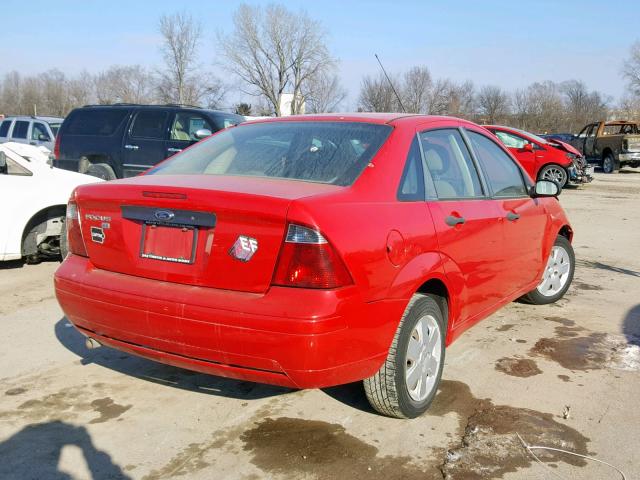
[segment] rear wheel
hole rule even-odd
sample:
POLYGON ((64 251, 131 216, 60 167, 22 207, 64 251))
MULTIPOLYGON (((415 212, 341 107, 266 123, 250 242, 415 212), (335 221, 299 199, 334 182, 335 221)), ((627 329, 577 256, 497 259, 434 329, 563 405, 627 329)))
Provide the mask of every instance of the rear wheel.
POLYGON ((546 180, 553 181, 559 185, 561 189, 564 188, 567 183, 568 179, 568 175, 566 169, 559 165, 555 164, 550 164, 544 166, 540 171, 538 176, 538 180, 546 180))
POLYGON ((386 360, 378 372, 373 376, 364 380, 365 391, 372 408, 385 415, 398 418, 414 418, 426 411, 434 399, 441 378, 445 354, 445 345, 446 323, 436 298, 431 295, 414 295, 405 312, 396 332, 386 360))
POLYGON ((612 153, 608 153, 603 159, 602 168, 604 173, 613 173, 620 169, 619 167, 616 163, 614 155, 612 153))
POLYGON ((92 176, 106 180, 112 180, 116 178, 115 172, 110 165, 103 163, 96 163, 98 164, 93 164, 88 167, 85 173, 92 176))
POLYGON ((543 273, 541 281, 535 289, 521 298, 528 303, 539 305, 554 303, 564 296, 571 284, 573 278, 575 267, 575 258, 573 249, 568 239, 562 236, 558 236, 553 246, 543 273))

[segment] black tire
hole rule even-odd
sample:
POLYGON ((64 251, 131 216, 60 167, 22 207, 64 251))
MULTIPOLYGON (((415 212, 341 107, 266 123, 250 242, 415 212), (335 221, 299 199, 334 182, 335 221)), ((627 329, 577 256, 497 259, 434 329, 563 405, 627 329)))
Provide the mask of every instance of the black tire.
POLYGON ((370 403, 375 410, 384 415, 397 418, 414 418, 422 414, 428 409, 436 395, 442 374, 444 364, 445 354, 446 322, 438 302, 439 296, 415 294, 409 303, 400 322, 392 342, 387 358, 384 363, 376 374, 364 380, 365 393, 370 403), (435 380, 431 390, 423 401, 417 402, 410 396, 405 376, 407 364, 407 350, 411 336, 415 326, 419 320, 427 315, 435 319, 439 327, 440 335, 440 358, 435 380))
POLYGON ((61 261, 65 261, 63 260, 67 257, 68 251, 67 230, 66 221, 66 217, 65 219, 62 228, 59 241, 60 249, 61 261))
POLYGON ((614 173, 618 171, 620 167, 618 162, 616 162, 614 155, 611 153, 607 153, 603 159, 602 168, 604 173, 614 173))
POLYGON ((115 172, 110 165, 102 163, 97 163, 89 166, 85 173, 92 176, 108 181, 116 178, 115 172))
MULTIPOLYGON (((559 235, 554 243, 554 247, 559 247, 564 249, 568 255, 570 263, 568 272, 566 282, 560 291, 552 295, 546 295, 540 292, 539 287, 543 284, 544 278, 536 288, 521 298, 524 302, 536 305, 541 305, 555 303, 565 295, 571 284, 573 279, 575 268, 575 255, 571 244, 568 239, 563 236, 559 235)), ((549 267, 548 263, 545 267, 545 271, 549 267)))
POLYGON ((567 185, 569 178, 568 172, 565 168, 560 165, 554 164, 548 164, 543 167, 539 172, 538 176, 538 180, 548 180, 553 181, 559 185, 560 189, 562 189, 567 185))

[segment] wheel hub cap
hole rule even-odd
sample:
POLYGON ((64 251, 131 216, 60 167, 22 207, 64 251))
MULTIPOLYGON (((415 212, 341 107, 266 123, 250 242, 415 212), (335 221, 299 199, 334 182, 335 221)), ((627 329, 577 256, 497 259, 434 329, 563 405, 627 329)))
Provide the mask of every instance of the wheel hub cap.
POLYGON ((416 401, 423 401, 429 396, 435 386, 437 376, 439 369, 442 350, 442 342, 440 329, 438 323, 434 317, 429 315, 420 318, 414 327, 407 348, 405 378, 409 396, 416 401))
POLYGON ((540 283, 537 288, 538 292, 545 296, 554 296, 564 288, 568 280, 571 267, 570 263, 571 261, 568 253, 562 246, 554 246, 550 255, 540 283))

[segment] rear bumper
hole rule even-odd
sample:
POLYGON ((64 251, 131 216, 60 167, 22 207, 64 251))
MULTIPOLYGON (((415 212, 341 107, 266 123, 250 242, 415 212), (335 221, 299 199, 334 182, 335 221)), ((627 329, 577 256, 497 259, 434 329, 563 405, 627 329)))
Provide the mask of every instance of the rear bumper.
POLYGON ((71 171, 78 172, 79 170, 79 159, 67 160, 63 160, 53 159, 52 165, 54 167, 71 171))
POLYGON ((369 303, 362 301, 356 286, 329 291, 272 287, 266 294, 255 294, 168 283, 96 269, 87 258, 70 255, 59 268, 55 275, 56 296, 68 319, 84 334, 95 338, 103 344, 164 363, 215 375, 298 388, 313 388, 341 384, 363 379, 375 373, 384 360, 406 302, 402 300, 388 300, 369 303))

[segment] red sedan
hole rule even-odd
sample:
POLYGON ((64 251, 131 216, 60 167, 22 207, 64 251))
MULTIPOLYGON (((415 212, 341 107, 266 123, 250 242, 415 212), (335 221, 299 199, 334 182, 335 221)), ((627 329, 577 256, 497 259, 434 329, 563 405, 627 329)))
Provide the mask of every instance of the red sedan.
POLYGON ((389 114, 358 114, 291 117, 245 124, 223 131, 154 167, 142 176, 77 188, 69 202, 67 218, 69 254, 55 274, 55 291, 66 316, 90 341, 169 364, 216 375, 299 388, 325 387, 364 379, 367 396, 376 410, 395 417, 414 417, 426 410, 437 392, 447 346, 466 329, 516 298, 540 305, 560 299, 570 286, 574 269, 571 227, 555 196, 559 190, 555 182, 541 181, 534 185, 503 146, 487 130, 472 123, 452 118, 389 114))
POLYGON ((529 132, 509 127, 489 125, 485 127, 497 136, 519 162, 532 179, 542 179, 556 181, 562 189, 568 182, 578 176, 574 164, 574 158, 581 157, 580 153, 572 147, 561 142, 553 143, 529 132))

